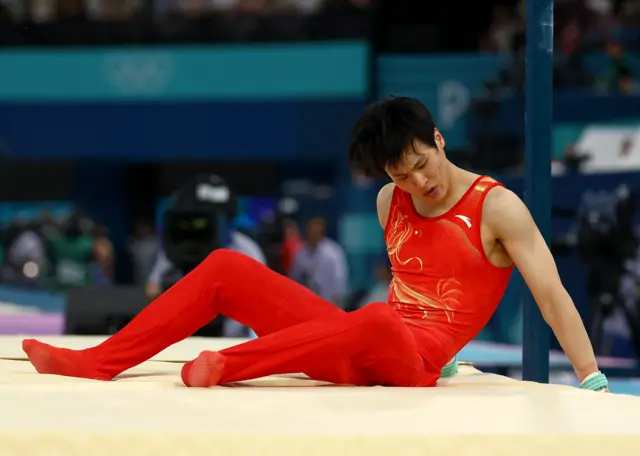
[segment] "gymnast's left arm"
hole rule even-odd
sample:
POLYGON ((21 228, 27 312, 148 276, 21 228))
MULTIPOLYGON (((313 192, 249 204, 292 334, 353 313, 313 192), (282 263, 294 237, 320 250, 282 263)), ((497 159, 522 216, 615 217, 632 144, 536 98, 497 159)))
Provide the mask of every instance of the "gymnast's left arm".
POLYGON ((580 382, 590 382, 593 375, 600 375, 592 345, 585 327, 572 299, 562 283, 552 254, 526 206, 518 196, 509 190, 502 187, 498 187, 491 190, 487 196, 483 211, 483 222, 487 223, 495 237, 502 245, 523 277, 541 311, 543 318, 550 326, 571 363, 580 382))

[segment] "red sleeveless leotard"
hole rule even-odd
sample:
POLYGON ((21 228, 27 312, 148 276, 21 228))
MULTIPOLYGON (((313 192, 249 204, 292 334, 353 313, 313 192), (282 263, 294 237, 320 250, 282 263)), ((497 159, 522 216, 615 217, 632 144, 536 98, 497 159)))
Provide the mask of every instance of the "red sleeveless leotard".
POLYGON ((489 190, 501 184, 486 176, 480 176, 459 201, 446 213, 437 217, 424 217, 418 214, 409 194, 395 187, 385 230, 385 238, 393 276, 389 291, 388 300, 412 330, 418 343, 419 351, 426 361, 438 370, 445 364, 482 330, 496 309, 506 289, 513 267, 499 268, 490 263, 483 249, 480 231, 483 202, 489 190))

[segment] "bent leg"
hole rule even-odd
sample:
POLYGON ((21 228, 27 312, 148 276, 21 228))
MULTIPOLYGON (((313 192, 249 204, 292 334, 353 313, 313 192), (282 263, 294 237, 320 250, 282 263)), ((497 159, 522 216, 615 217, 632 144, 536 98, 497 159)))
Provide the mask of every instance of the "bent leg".
POLYGON ((85 350, 77 351, 55 348, 34 340, 24 340, 23 348, 38 372, 70 376, 108 380, 122 372, 149 359, 169 346, 190 336, 212 320, 220 313, 249 327, 261 336, 304 322, 320 318, 334 318, 344 314, 342 310, 295 282, 283 276, 245 255, 221 248, 213 252, 195 269, 143 309, 128 325, 99 345, 85 350))
MULTIPOLYGON (((412 334, 396 313, 387 304, 377 303, 330 319, 324 318, 305 323, 217 352, 203 352, 200 356, 183 367, 182 378, 187 386, 207 386, 251 379, 278 374, 306 372, 311 378, 337 383, 359 385, 413 386, 424 383, 424 364, 419 354, 412 334)), ((438 376, 437 372, 434 379, 428 381, 434 384, 438 376)))

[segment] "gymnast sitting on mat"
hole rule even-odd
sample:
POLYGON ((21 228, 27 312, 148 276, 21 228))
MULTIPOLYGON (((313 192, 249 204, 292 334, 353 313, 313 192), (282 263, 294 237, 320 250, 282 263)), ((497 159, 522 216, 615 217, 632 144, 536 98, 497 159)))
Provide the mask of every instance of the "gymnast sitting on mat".
POLYGON ((445 156, 445 140, 437 129, 427 108, 415 99, 392 98, 370 105, 356 124, 349 150, 350 160, 362 171, 385 174, 393 181, 382 188, 376 202, 393 274, 387 303, 373 303, 353 312, 345 312, 302 286, 242 254, 223 249, 212 252, 199 266, 152 302, 125 327, 99 345, 83 350, 60 349, 29 338, 22 345, 37 372, 103 380, 109 380, 196 332, 220 313, 253 329, 259 338, 217 352, 205 351, 182 367, 182 381, 189 387, 205 387, 284 373, 305 373, 312 379, 342 384, 366 386, 432 387, 441 378, 457 372, 456 354, 482 330, 500 302, 515 264, 522 274, 542 312, 570 360, 584 389, 608 391, 607 377, 600 373, 586 330, 571 299, 560 281, 553 257, 522 200, 490 177, 477 175, 454 166, 445 156))

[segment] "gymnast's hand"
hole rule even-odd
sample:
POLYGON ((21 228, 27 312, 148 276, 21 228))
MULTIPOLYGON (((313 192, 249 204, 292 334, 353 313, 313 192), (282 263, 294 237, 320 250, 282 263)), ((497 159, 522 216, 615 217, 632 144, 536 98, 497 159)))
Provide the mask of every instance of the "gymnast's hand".
POLYGON ((606 376, 598 371, 587 376, 581 383, 581 388, 598 392, 609 392, 609 384, 606 376))

